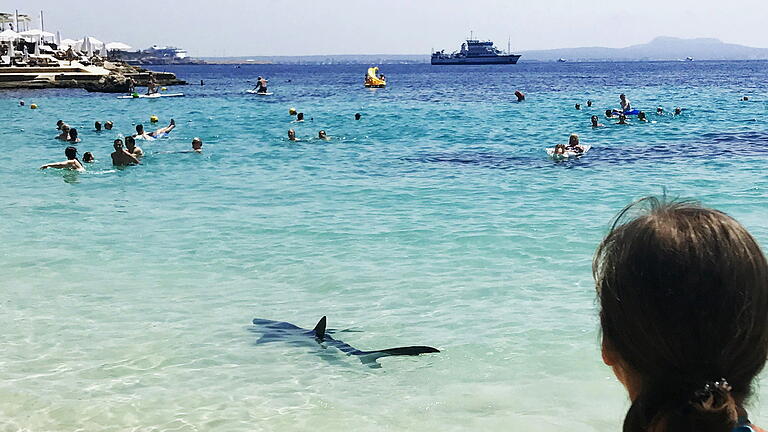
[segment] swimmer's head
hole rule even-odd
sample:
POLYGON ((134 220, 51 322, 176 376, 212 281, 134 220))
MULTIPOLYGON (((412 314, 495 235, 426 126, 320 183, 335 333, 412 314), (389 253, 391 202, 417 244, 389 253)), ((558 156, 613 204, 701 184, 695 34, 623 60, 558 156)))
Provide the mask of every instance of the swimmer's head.
POLYGON ((587 100, 587 107, 592 107, 593 102, 591 100, 587 100))
POLYGON ((119 151, 120 150, 123 148, 123 142, 122 140, 118 138, 119 139, 115 139, 113 145, 114 149, 119 151))
POLYGON ((592 115, 591 117, 591 121, 593 125, 597 125, 598 123, 598 117, 596 115, 592 115))
POLYGON ((605 112, 605 116, 607 117, 611 117, 613 115, 612 110, 608 109, 605 112))
POLYGON ((296 138, 295 132, 293 129, 289 129, 288 132, 288 139, 294 141, 296 138))
POLYGON ((579 145, 579 136, 576 134, 571 134, 569 138, 569 145, 572 146, 579 145))
POLYGON ((663 108, 661 107, 657 107, 656 111, 658 115, 659 114, 663 114, 663 108))
POLYGON ((581 105, 577 103, 576 105, 575 103, 575 108, 576 110, 580 110, 581 109, 581 105))
POLYGON ((297 121, 301 121, 304 120, 304 114, 301 112, 300 111, 297 115, 297 121))
POLYGON ((194 137, 192 141, 192 146, 193 150, 198 151, 202 150, 203 142, 199 137, 194 137))
POLYGON ((677 107, 676 107, 674 111, 675 115, 677 115, 681 114, 682 110, 681 108, 677 107))
POLYGON ((64 124, 64 121, 62 120, 58 120, 56 124, 57 128, 58 129, 60 130, 64 124))
POLYGON ((91 152, 85 152, 83 155, 83 162, 90 163, 94 162, 95 159, 91 152))
POLYGON ((354 115, 355 119, 356 120, 360 120, 361 118, 361 114, 359 113, 357 113, 354 115))
POLYGON ((623 94, 619 94, 621 95, 619 96, 621 100, 622 100, 626 99, 626 95, 622 93, 623 94))
POLYGON ((125 147, 130 151, 132 151, 133 148, 135 148, 135 139, 134 137, 129 135, 125 137, 125 147))
POLYGON ((745 96, 741 99, 744 101, 748 101, 749 99, 749 97, 747 96, 745 96))
POLYGON ((96 121, 94 125, 96 131, 100 131, 102 130, 102 126, 101 122, 97 121, 96 121))
POLYGON ((69 139, 72 141, 76 141, 78 138, 78 132, 76 128, 73 128, 69 129, 69 139))
POLYGON ((646 119, 646 115, 645 113, 646 112, 640 111, 637 116, 638 120, 644 120, 646 119))
POLYGON ((135 128, 138 134, 144 134, 144 128, 142 124, 137 124, 135 128))
POLYGON ((104 126, 106 130, 111 130, 113 126, 113 122, 112 121, 109 121, 105 122, 104 126))
POLYGON ((77 150, 74 146, 70 146, 65 149, 65 154, 68 160, 72 160, 77 158, 77 150))
POLYGON ((19 100, 19 106, 25 106, 25 104, 24 100, 19 100))
POLYGON ((318 138, 321 139, 326 139, 327 137, 326 132, 324 130, 320 130, 318 134, 318 138))
POLYGON ((70 127, 68 125, 64 124, 61 127, 61 131, 64 133, 68 133, 70 129, 70 127))

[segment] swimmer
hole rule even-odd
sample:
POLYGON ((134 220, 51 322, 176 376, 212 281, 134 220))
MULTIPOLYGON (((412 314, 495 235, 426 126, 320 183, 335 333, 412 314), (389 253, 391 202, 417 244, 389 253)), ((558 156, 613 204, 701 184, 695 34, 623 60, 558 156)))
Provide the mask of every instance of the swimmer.
POLYGON ((641 111, 640 111, 637 116, 637 120, 643 122, 648 122, 645 112, 641 111))
POLYGON ((19 106, 23 107, 24 105, 25 107, 25 101, 23 100, 19 100, 19 106))
POLYGON ((102 126, 101 122, 97 121, 96 121, 94 125, 96 133, 97 132, 101 132, 102 130, 102 126))
POLYGON ((744 96, 742 99, 742 101, 749 101, 749 97, 748 96, 744 96))
POLYGON ((565 150, 572 151, 579 154, 584 152, 584 147, 580 145, 579 136, 576 134, 571 134, 569 138, 569 143, 565 146, 565 150))
POLYGON ((293 129, 289 129, 288 132, 288 137, 289 141, 298 141, 300 140, 296 138, 296 134, 294 130, 293 129))
POLYGON ((136 125, 136 132, 137 132, 134 136, 135 139, 153 140, 161 137, 168 134, 175 128, 176 124, 174 119, 171 119, 169 126, 160 128, 155 131, 146 133, 142 124, 136 125))
POLYGON ((581 105, 577 103, 576 105, 575 103, 575 109, 577 110, 581 110, 581 105))
POLYGON ((589 107, 592 107, 593 102, 591 101, 593 100, 587 100, 586 104, 588 108, 589 107))
POLYGON ((622 111, 623 112, 631 111, 632 110, 630 101, 626 96, 626 95, 622 93, 619 97, 620 97, 620 103, 622 111))
POLYGON ((106 123, 105 121, 104 128, 107 130, 112 130, 113 126, 113 122, 111 121, 107 121, 106 123))
POLYGON ((657 115, 664 115, 664 111, 662 107, 657 107, 656 112, 657 115))
POLYGON ((592 128, 602 127, 605 125, 598 122, 599 119, 598 118, 596 115, 592 115, 591 118, 591 124, 592 128))
POLYGON ((62 126, 65 125, 64 121, 62 120, 58 120, 56 124, 57 128, 57 130, 61 130, 62 126))
POLYGON ((678 107, 676 107, 674 111, 674 115, 680 115, 682 113, 682 109, 678 107))
POLYGON ((557 144, 554 149, 553 156, 564 156, 566 151, 566 146, 563 144, 557 144))
POLYGON ((95 158, 91 152, 85 152, 83 155, 83 162, 86 163, 93 163, 95 162, 95 158))
POLYGON ((608 108, 605 112, 605 117, 609 119, 619 118, 614 114, 614 111, 609 109, 608 108))
POLYGON ((327 141, 331 139, 330 138, 326 133, 325 130, 320 130, 318 134, 318 139, 327 141))
POLYGON ((518 90, 519 91, 515 91, 514 95, 516 96, 517 100, 517 102, 521 102, 525 100, 525 94, 524 94, 518 90))
POLYGON ((303 122, 304 120, 304 114, 302 112, 298 112, 300 113, 297 113, 297 117, 295 121, 298 122, 303 122))
POLYGON ((192 151, 198 153, 202 153, 203 142, 199 137, 195 137, 192 141, 192 151))
POLYGON ((60 128, 61 132, 60 134, 55 137, 56 139, 64 141, 69 141, 70 135, 69 133, 70 129, 68 125, 64 124, 62 124, 60 128))
POLYGON ((134 137, 130 136, 125 136, 125 147, 128 152, 137 158, 144 156, 144 152, 140 147, 136 145, 134 137))
POLYGON ((70 129, 69 130, 69 136, 67 140, 69 142, 77 143, 81 141, 79 137, 78 136, 78 132, 76 128, 72 128, 70 129))
POLYGON ((123 141, 120 139, 116 139, 113 146, 115 150, 111 155, 113 165, 118 166, 126 166, 131 165, 140 164, 140 162, 135 156, 128 152, 123 148, 123 141))
POLYGON ((356 113, 354 116, 355 120, 359 120, 361 119, 361 115, 360 113, 356 113))
POLYGON ((85 171, 85 169, 77 157, 77 149, 72 146, 68 146, 65 150, 66 161, 54 163, 47 164, 40 167, 41 171, 42 170, 50 168, 65 169, 73 170, 83 172, 85 171))
POLYGON ((628 125, 627 119, 626 115, 622 114, 620 114, 618 118, 619 118, 619 121, 615 124, 624 125, 628 125))
POLYGON ((610 231, 598 247, 593 260, 593 272, 599 309, 602 360, 626 390, 631 404, 623 421, 623 431, 666 432, 761 432, 748 420, 747 405, 764 406, 764 402, 749 401, 768 356, 768 264, 759 244, 741 224, 724 213, 689 203, 671 203, 652 198, 646 198, 622 210, 610 231))

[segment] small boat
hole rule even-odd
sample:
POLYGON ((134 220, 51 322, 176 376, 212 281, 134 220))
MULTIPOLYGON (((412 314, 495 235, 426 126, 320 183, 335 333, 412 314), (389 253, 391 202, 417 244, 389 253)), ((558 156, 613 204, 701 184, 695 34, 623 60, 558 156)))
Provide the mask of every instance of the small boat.
POLYGON ((688 58, 687 56, 685 60, 688 62, 690 62, 694 61, 694 58, 689 56, 688 58))
POLYGON ((560 63, 564 63, 568 61, 564 58, 560 58, 556 61, 560 63))
POLYGON ((365 78, 364 87, 369 88, 385 88, 386 84, 385 78, 383 74, 381 75, 378 74, 380 68, 376 67, 369 68, 365 78))
POLYGON ((133 93, 132 95, 122 96, 118 96, 118 99, 130 99, 147 98, 152 99, 166 97, 182 97, 185 95, 182 93, 172 93, 168 94, 154 93, 149 95, 143 94, 133 93))

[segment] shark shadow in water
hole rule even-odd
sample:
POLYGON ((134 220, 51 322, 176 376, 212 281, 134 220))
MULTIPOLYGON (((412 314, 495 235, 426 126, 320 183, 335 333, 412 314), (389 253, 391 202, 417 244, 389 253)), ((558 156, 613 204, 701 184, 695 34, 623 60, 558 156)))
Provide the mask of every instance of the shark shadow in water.
POLYGON ((253 330, 263 335, 257 340, 257 344, 282 341, 295 345, 306 346, 318 346, 324 349, 331 346, 350 356, 355 356, 364 364, 373 368, 378 368, 382 367, 376 360, 382 357, 393 356, 414 356, 427 353, 439 353, 438 349, 426 346, 415 346, 392 348, 380 350, 364 351, 355 348, 344 342, 333 338, 331 334, 337 331, 326 328, 326 318, 324 315, 312 330, 301 328, 290 323, 257 318, 252 321, 258 328, 253 330))

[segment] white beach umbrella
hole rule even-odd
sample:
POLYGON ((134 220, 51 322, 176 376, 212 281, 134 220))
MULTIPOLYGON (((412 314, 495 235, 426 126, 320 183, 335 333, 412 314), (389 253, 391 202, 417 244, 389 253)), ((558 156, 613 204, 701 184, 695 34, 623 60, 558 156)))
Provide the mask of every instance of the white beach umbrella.
POLYGON ((40 56, 40 46, 42 42, 42 37, 38 37, 38 39, 35 43, 34 52, 34 56, 40 56))
POLYGON ((24 45, 23 50, 23 61, 26 62, 29 60, 29 54, 28 49, 26 45, 24 45))
POLYGON ((94 56, 94 44, 89 41, 87 41, 87 54, 89 58, 94 56))
POLYGON ((33 29, 31 30, 30 30, 19 33, 22 36, 28 38, 39 38, 37 37, 46 38, 53 38, 55 35, 52 33, 48 32, 38 29, 33 29))
POLYGON ((14 45, 13 41, 9 41, 9 47, 8 54, 11 59, 13 58, 15 54, 14 49, 14 45))
POLYGON ((19 34, 12 30, 9 29, 2 32, 0 32, 0 40, 5 41, 9 41, 16 40, 20 38, 19 34))
POLYGON ((73 47, 75 50, 78 44, 78 41, 71 39, 63 39, 62 41, 61 39, 59 46, 62 47, 73 47))
POLYGON ((57 31, 56 34, 55 39, 54 41, 57 47, 60 47, 61 45, 61 38, 60 31, 57 31))
POLYGON ((132 47, 124 43, 120 42, 112 42, 107 44, 106 45, 106 49, 112 51, 110 50, 115 50, 124 51, 132 49, 132 47))

